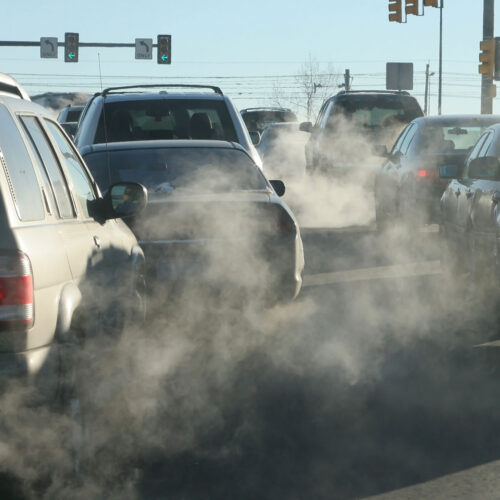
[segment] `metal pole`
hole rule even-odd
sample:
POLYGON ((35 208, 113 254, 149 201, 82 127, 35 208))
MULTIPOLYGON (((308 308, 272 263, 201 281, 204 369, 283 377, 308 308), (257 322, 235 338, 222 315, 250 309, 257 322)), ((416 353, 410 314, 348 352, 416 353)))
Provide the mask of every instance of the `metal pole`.
POLYGON ((425 90, 424 105, 424 115, 427 116, 428 112, 428 100, 429 80, 429 63, 427 63, 426 68, 425 90))
MULTIPOLYGON (((481 114, 492 114, 493 110, 493 99, 491 93, 493 83, 493 79, 490 75, 482 74, 481 91, 481 114)), ((488 40, 494 38, 494 0, 484 0, 483 15, 483 40, 488 40)))
POLYGON ((443 16, 443 12, 444 0, 441 0, 440 9, 440 23, 439 46, 439 73, 438 96, 438 115, 441 115, 442 103, 442 34, 443 16))
POLYGON ((344 76, 345 82, 345 88, 346 92, 350 91, 350 70, 346 68, 344 76))

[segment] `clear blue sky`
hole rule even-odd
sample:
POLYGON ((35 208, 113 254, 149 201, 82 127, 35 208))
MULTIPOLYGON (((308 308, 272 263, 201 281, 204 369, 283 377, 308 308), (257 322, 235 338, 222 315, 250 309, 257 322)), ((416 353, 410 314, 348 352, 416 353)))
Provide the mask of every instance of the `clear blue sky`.
MULTIPOLYGON (((199 1, 88 1, 84 4, 58 0, 44 1, 22 0, 2 5, 2 27, 0 39, 38 41, 43 36, 51 36, 63 41, 65 32, 79 32, 81 42, 110 42, 133 43, 136 38, 155 38, 159 34, 172 34, 172 65, 158 65, 155 58, 149 61, 134 60, 134 48, 80 48, 80 63, 65 63, 62 46, 57 60, 41 59, 39 47, 0 47, 0 71, 14 75, 33 94, 49 91, 77 91, 92 92, 100 89, 99 58, 104 86, 155 82, 157 78, 175 78, 175 82, 219 84, 239 108, 268 104, 275 85, 293 86, 293 80, 285 76, 296 74, 308 56, 317 60, 323 70, 342 74, 347 67, 351 70, 353 89, 385 87, 385 62, 414 62, 414 91, 423 107, 425 63, 436 73, 431 78, 431 113, 437 113, 439 25, 439 9, 427 8, 423 17, 409 16, 406 24, 388 23, 388 0, 327 0, 292 1, 276 0, 243 2, 223 0, 213 2, 199 1)), ((443 113, 463 112, 474 113, 480 110, 480 76, 477 72, 480 39, 482 35, 482 0, 445 0, 443 15, 443 113)), ((500 35, 500 6, 497 6, 496 34, 500 35)), ((499 97, 495 100, 494 111, 500 113, 499 97)))

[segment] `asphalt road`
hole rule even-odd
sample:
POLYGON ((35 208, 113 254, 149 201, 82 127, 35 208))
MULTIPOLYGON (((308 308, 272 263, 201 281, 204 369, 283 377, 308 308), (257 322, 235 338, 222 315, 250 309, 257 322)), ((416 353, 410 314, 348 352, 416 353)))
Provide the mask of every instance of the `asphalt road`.
POLYGON ((497 337, 497 319, 493 302, 477 302, 461 289, 462 281, 447 282, 440 272, 437 230, 432 227, 409 237, 397 231, 381 239, 371 226, 303 230, 307 267, 302 294, 293 304, 264 310, 252 305, 230 307, 196 297, 173 317, 162 317, 149 327, 146 342, 129 335, 113 355, 115 384, 103 386, 97 377, 92 395, 99 402, 92 417, 94 436, 101 436, 79 484, 65 482, 52 473, 41 482, 34 471, 22 479, 9 479, 4 493, 35 491, 39 497, 179 499, 262 499, 447 498, 500 498, 499 474, 500 438, 497 431, 500 409, 497 348, 476 347, 497 337))

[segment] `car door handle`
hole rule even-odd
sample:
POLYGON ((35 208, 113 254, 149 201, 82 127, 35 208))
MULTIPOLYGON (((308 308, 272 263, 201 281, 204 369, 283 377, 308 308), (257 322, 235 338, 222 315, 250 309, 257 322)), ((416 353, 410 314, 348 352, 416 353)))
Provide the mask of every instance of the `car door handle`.
POLYGON ((496 191, 492 196, 492 202, 496 204, 500 202, 500 192, 496 191))
POLYGON ((466 196, 468 199, 472 197, 473 195, 473 193, 469 188, 466 192, 466 196))
POLYGON ((94 239, 95 246, 98 248, 101 248, 101 244, 100 240, 98 236, 94 235, 93 239, 94 239))

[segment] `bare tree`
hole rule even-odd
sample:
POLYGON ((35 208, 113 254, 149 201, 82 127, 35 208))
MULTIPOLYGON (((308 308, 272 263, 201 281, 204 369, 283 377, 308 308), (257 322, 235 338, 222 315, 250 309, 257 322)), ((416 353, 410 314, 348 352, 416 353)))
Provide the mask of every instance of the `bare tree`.
POLYGON ((275 105, 285 107, 291 107, 302 113, 305 112, 306 118, 309 122, 316 115, 325 99, 331 95, 336 91, 341 74, 335 72, 329 63, 326 69, 322 69, 318 61, 309 56, 307 60, 302 64, 294 78, 294 82, 291 89, 284 88, 280 82, 275 82, 272 101, 275 105))

